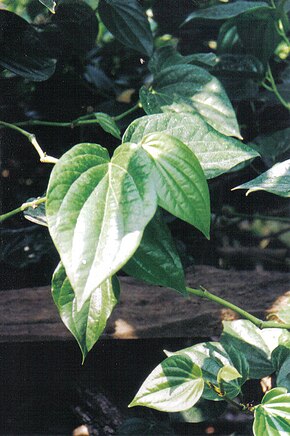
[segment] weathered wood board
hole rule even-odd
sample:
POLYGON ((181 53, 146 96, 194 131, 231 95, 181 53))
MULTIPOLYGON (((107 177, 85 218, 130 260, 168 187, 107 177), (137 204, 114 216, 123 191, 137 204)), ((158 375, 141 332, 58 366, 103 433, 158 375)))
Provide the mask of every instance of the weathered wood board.
MULTIPOLYGON (((121 284, 122 290, 120 303, 114 312, 108 324, 104 338, 122 338, 127 339, 161 337, 209 337, 220 333, 222 319, 233 319, 237 317, 234 313, 206 300, 193 297, 185 298, 173 291, 154 286, 150 286, 128 277, 121 277, 121 284)), ((51 297, 49 286, 43 287, 0 291, 0 342, 51 341, 74 340, 71 335, 61 322, 51 297)), ((220 270, 209 266, 197 266, 194 272, 187 272, 187 281, 190 286, 195 287, 202 285, 210 291, 238 305, 259 317, 265 317, 280 297, 286 294, 290 296, 290 274, 272 271, 268 272, 220 270)))

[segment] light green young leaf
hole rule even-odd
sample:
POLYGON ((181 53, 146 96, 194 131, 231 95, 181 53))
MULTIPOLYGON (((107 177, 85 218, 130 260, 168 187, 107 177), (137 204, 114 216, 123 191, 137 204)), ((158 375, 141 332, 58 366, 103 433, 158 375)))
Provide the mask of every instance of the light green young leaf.
POLYGON ((145 229, 141 242, 137 250, 132 257, 122 269, 129 275, 153 284, 172 288, 182 293, 186 293, 185 287, 185 280, 183 268, 179 256, 177 252, 170 232, 162 218, 162 213, 158 210, 156 214, 145 229))
POLYGON ((190 148, 198 158, 207 179, 216 177, 228 171, 243 162, 249 162, 253 159, 258 156, 258 152, 234 138, 223 135, 218 132, 205 122, 203 118, 198 114, 164 113, 141 117, 131 123, 125 132, 123 138, 123 142, 139 142, 147 134, 155 132, 162 132, 176 137, 190 148))
MULTIPOLYGON (((187 356, 197 365, 201 368, 204 380, 216 385, 219 372, 224 366, 234 366, 229 356, 223 347, 219 342, 205 342, 178 351, 174 353, 165 352, 167 356, 178 355, 187 356)), ((223 382, 223 388, 228 398, 232 399, 238 396, 241 390, 242 381, 240 379, 236 379, 229 382, 223 382)), ((222 401, 224 398, 219 395, 205 383, 204 391, 202 395, 202 398, 215 401, 217 400, 222 401)))
POLYGON ((216 5, 211 7, 199 9, 190 14, 186 19, 183 24, 185 24, 196 19, 217 20, 225 20, 236 17, 244 13, 249 12, 253 13, 254 11, 259 10, 270 9, 268 2, 252 1, 241 1, 241 0, 233 3, 223 4, 216 5))
POLYGON ((201 231, 207 237, 209 237, 210 225, 210 203, 208 187, 203 171, 196 157, 186 145, 176 138, 162 133, 156 133, 145 136, 141 143, 142 147, 150 157, 154 163, 154 170, 153 174, 155 186, 158 197, 158 204, 170 213, 191 224, 201 231))
POLYGON ((60 255, 70 282, 74 290, 77 301, 77 307, 79 311, 91 295, 103 282, 114 274, 126 263, 136 250, 140 243, 144 229, 155 213, 157 206, 157 201, 155 189, 151 175, 153 164, 141 147, 136 147, 131 144, 124 144, 118 148, 110 162, 107 150, 96 144, 83 143, 77 145, 63 155, 52 171, 48 187, 46 208, 49 230, 60 255))
POLYGON ((290 197, 290 159, 276 164, 270 169, 251 181, 238 186, 232 189, 248 189, 246 195, 256 191, 263 190, 279 196, 286 197, 290 197))
POLYGON ((75 337, 82 352, 83 360, 104 331, 108 319, 119 298, 119 284, 116 277, 110 278, 103 283, 92 293, 90 297, 85 303, 80 311, 77 311, 75 294, 68 279, 63 265, 60 263, 54 273, 52 280, 52 294, 54 302, 58 309, 62 321, 75 337))
POLYGON ((99 0, 98 12, 101 19, 107 28, 121 43, 130 48, 148 56, 151 56, 153 51, 153 38, 148 20, 138 0, 99 0))
POLYGON ((109 133, 118 139, 121 139, 120 130, 116 123, 112 117, 105 113, 99 112, 94 113, 94 114, 99 124, 105 132, 109 133))
POLYGON ((156 367, 143 383, 136 395, 128 407, 139 406, 146 406, 160 411, 175 412, 186 410, 193 406, 199 399, 203 393, 204 383, 201 369, 188 357, 184 355, 175 355, 164 360, 161 364, 156 367))
POLYGON ((255 379, 259 379, 274 373, 274 368, 271 359, 271 352, 279 343, 280 336, 283 335, 283 329, 267 329, 261 330, 248 320, 237 320, 235 321, 224 321, 223 324, 224 327, 221 339, 221 343, 226 351, 230 346, 242 351, 248 362, 249 366, 249 377, 255 379))
POLYGON ((286 436, 290 434, 290 395, 285 388, 274 388, 266 393, 262 399, 262 403, 255 408, 254 413, 255 418, 253 425, 253 431, 255 436, 267 435, 268 436, 286 436))
POLYGON ((217 61, 217 56, 213 53, 201 53, 184 56, 179 53, 172 45, 166 45, 156 50, 150 60, 148 66, 150 70, 153 74, 158 74, 162 70, 168 67, 181 64, 188 64, 192 63, 204 67, 211 67, 215 65, 217 61))
POLYGON ((225 382, 229 382, 238 378, 240 378, 242 377, 240 373, 238 372, 236 368, 230 365, 226 365, 221 368, 220 369, 217 376, 217 380, 218 384, 222 383, 223 381, 225 382))
POLYGON ((140 98, 143 108, 148 115, 163 112, 170 112, 200 114, 208 124, 221 133, 227 136, 236 136, 241 138, 235 113, 224 89, 219 81, 206 70, 197 66, 191 65, 181 64, 168 67, 160 71, 155 77, 151 88, 142 87, 140 91, 140 98))
POLYGON ((48 8, 52 13, 55 13, 56 3, 56 1, 52 0, 39 0, 42 4, 48 8))

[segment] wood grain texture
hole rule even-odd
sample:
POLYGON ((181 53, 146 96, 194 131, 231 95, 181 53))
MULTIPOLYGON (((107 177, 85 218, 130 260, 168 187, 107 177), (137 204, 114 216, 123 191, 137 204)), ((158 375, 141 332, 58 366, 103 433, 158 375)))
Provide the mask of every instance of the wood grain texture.
MULTIPOLYGON (((104 339, 123 339, 165 337, 206 337, 218 335, 221 331, 221 319, 233 319, 237 317, 232 311, 225 309, 211 302, 193 297, 185 298, 173 291, 155 286, 150 286, 128 277, 121 277, 121 299, 110 320, 103 336, 104 339)), ((0 342, 64 341, 74 340, 70 333, 62 324, 52 300, 49 286, 43 287, 0 291, 0 342)), ((273 305, 286 293, 290 294, 290 274, 272 271, 268 272, 220 270, 209 266, 197 266, 194 271, 187 271, 187 283, 192 287, 203 286, 220 297, 224 298, 260 317, 265 317, 273 305)))

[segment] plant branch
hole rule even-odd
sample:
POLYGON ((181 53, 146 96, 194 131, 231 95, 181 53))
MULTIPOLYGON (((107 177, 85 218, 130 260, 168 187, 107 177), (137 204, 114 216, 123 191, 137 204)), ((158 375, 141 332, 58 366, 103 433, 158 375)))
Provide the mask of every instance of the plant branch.
MULTIPOLYGON (((67 122, 43 121, 45 120, 31 120, 13 123, 14 127, 27 126, 42 126, 55 127, 72 128, 84 125, 97 124, 99 123, 98 119, 96 118, 94 113, 90 113, 92 114, 87 114, 79 117, 74 120, 67 122)), ((115 121, 118 121, 124 118, 128 115, 132 113, 141 108, 140 102, 136 102, 138 103, 126 111, 118 115, 110 117, 115 121)))
POLYGON ((200 289, 195 289, 188 287, 185 289, 190 293, 201 298, 205 298, 209 300, 219 304, 234 311, 240 315, 245 319, 249 320, 256 326, 261 329, 268 328, 273 328, 290 329, 290 324, 284 324, 276 322, 268 321, 264 321, 252 315, 246 311, 230 302, 226 300, 211 293, 201 286, 200 289))
POLYGON ((59 160, 51 156, 49 156, 44 152, 43 151, 38 142, 34 134, 32 134, 29 132, 20 128, 19 126, 2 121, 0 121, 0 125, 4 127, 9 128, 18 132, 27 138, 28 140, 33 146, 37 152, 40 158, 40 162, 45 163, 50 163, 54 164, 59 160))
POLYGON ((269 86, 266 82, 262 82, 262 86, 269 91, 273 92, 277 98, 284 107, 290 111, 290 103, 285 100, 280 93, 278 89, 274 78, 272 73, 270 65, 268 64, 266 76, 265 80, 267 80, 268 81, 270 85, 269 86))
POLYGON ((35 208, 46 201, 46 197, 43 197, 39 198, 30 202, 26 202, 21 205, 21 206, 2 215, 0 215, 0 223, 3 222, 8 219, 17 214, 22 212, 28 208, 30 207, 35 208))

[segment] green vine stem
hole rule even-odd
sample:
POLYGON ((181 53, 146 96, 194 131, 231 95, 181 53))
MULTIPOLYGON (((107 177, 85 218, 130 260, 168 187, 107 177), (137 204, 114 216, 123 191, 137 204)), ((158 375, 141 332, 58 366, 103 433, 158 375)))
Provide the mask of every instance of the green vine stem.
POLYGON ((0 223, 3 222, 8 219, 17 214, 22 212, 28 208, 30 207, 35 208, 46 201, 46 197, 43 197, 39 198, 30 202, 26 202, 21 205, 21 206, 2 215, 0 215, 0 223))
POLYGON ((268 63, 267 70, 265 79, 261 84, 262 86, 269 91, 274 93, 277 98, 284 107, 290 111, 290 103, 285 100, 280 94, 278 89, 274 78, 272 72, 270 65, 268 63))
POLYGON ((33 146, 37 152, 40 158, 40 162, 45 163, 49 163, 54 164, 59 160, 57 159, 44 153, 38 142, 35 135, 20 128, 19 126, 2 121, 0 121, 0 126, 2 126, 16 131, 25 136, 28 140, 33 146))
MULTIPOLYGON (((57 122, 51 121, 35 120, 31 120, 13 123, 15 127, 28 126, 43 126, 54 127, 73 128, 78 126, 96 124, 100 123, 93 113, 87 114, 69 122, 57 122)), ((142 107, 140 102, 137 102, 135 105, 126 111, 118 115, 110 117, 115 121, 120 121, 128 115, 134 112, 142 107)))
POLYGON ((195 289, 188 287, 185 289, 190 293, 201 298, 205 298, 209 300, 219 304, 234 311, 240 315, 245 319, 250 321, 257 327, 261 329, 268 328, 273 328, 290 329, 290 324, 284 324, 276 322, 268 321, 264 321, 252 315, 246 311, 239 307, 231 303, 226 300, 211 293, 201 286, 200 289, 195 289))

